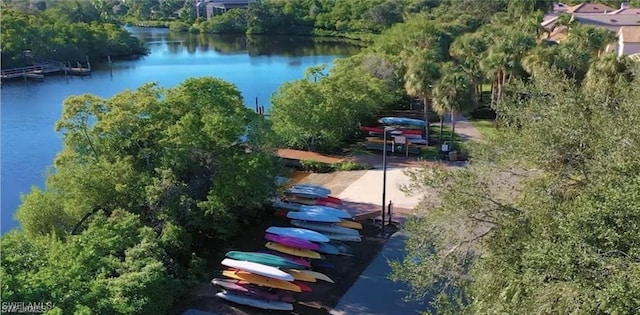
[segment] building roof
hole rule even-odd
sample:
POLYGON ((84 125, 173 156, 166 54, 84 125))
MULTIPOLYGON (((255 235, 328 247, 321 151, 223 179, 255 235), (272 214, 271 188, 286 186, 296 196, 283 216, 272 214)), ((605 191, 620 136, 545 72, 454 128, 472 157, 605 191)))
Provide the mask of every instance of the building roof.
POLYGON ((616 10, 609 13, 607 14, 616 15, 631 15, 633 14, 640 15, 640 8, 622 8, 617 10, 616 10))
POLYGON ((586 2, 568 8, 566 11, 568 13, 601 13, 601 14, 605 12, 615 11, 617 9, 602 4, 596 3, 590 3, 586 2))
POLYGON ((618 36, 622 38, 622 42, 627 43, 640 43, 640 26, 624 26, 619 29, 618 36))
POLYGON ((616 27, 625 26, 640 26, 640 16, 636 15, 583 15, 577 14, 573 16, 579 23, 586 24, 602 26, 612 26, 616 27))

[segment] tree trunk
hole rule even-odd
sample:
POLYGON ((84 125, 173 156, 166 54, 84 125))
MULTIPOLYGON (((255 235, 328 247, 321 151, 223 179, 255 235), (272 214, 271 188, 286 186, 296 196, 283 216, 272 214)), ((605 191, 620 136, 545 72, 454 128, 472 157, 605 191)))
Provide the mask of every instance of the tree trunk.
POLYGON ((453 150, 454 146, 455 128, 456 121, 455 114, 455 110, 451 110, 450 114, 451 116, 451 121, 452 127, 450 139, 450 150, 453 150))
POLYGON ((429 131, 429 128, 430 125, 429 120, 429 108, 427 104, 426 96, 423 95, 422 98, 424 114, 424 118, 426 125, 426 134, 427 146, 429 142, 430 129, 429 131))
POLYGON ((443 140, 443 133, 444 121, 444 117, 442 114, 440 117, 440 124, 439 139, 439 143, 442 144, 443 140))

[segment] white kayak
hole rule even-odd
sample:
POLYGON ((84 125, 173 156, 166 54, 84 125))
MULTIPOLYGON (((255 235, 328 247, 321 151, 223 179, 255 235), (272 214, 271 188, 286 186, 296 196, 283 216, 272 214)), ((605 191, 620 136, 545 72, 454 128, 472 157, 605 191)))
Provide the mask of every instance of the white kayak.
POLYGON ((322 212, 331 214, 339 218, 344 219, 351 219, 353 218, 351 214, 345 210, 337 208, 325 206, 315 205, 302 205, 299 209, 299 211, 310 212, 322 212))
POLYGON ((276 279, 287 281, 294 281, 293 276, 277 268, 253 262, 246 261, 242 261, 226 258, 221 262, 222 265, 238 269, 249 272, 255 274, 260 275, 271 278, 276 279))
POLYGON ((236 303, 250 306, 263 309, 274 310, 292 311, 294 306, 290 303, 276 301, 270 301, 254 298, 247 296, 236 294, 230 293, 226 291, 221 292, 215 293, 217 297, 236 303))
POLYGON ((296 184, 291 188, 298 189, 308 189, 313 190, 329 195, 331 194, 331 190, 326 188, 322 186, 306 184, 296 184))
POLYGON ((297 238, 315 242, 328 242, 331 240, 327 236, 322 234, 315 231, 310 230, 302 228, 282 227, 276 227, 272 226, 265 231, 268 233, 297 238))
POLYGON ((320 222, 327 223, 337 223, 341 221, 340 218, 330 213, 322 212, 308 211, 310 212, 304 211, 295 212, 297 211, 291 211, 287 213, 287 217, 291 219, 306 221, 320 222))
POLYGON ((291 224, 297 227, 311 230, 326 233, 344 234, 347 235, 359 236, 361 234, 357 230, 340 226, 335 224, 320 223, 312 222, 307 222, 299 220, 291 220, 291 224))

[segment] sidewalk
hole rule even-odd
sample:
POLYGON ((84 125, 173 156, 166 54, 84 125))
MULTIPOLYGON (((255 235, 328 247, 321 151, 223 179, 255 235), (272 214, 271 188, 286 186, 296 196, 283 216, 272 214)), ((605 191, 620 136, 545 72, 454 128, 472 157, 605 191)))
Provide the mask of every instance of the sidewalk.
MULTIPOLYGON (((456 118, 455 132, 461 140, 466 141, 472 141, 483 142, 484 140, 480 131, 463 116, 459 115, 456 118)), ((445 115, 445 124, 447 127, 451 127, 450 115, 445 115)))
POLYGON ((393 282, 387 278, 391 270, 387 260, 396 260, 401 259, 404 255, 404 241, 406 236, 401 230, 392 235, 385 245, 383 249, 360 276, 356 282, 342 298, 338 304, 329 314, 336 315, 393 315, 400 314, 404 315, 419 314, 428 308, 428 305, 422 305, 416 301, 408 302, 403 301, 407 288, 406 284, 393 282))

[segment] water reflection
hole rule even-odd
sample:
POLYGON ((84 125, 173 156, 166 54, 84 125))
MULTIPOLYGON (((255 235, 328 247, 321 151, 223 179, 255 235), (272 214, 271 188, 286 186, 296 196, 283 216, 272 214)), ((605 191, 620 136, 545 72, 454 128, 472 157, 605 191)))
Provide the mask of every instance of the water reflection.
POLYGON ((151 37, 144 38, 152 45, 162 43, 167 45, 169 53, 176 54, 186 52, 190 54, 213 51, 217 53, 230 55, 237 54, 247 54, 251 56, 272 56, 295 57, 318 55, 350 56, 359 52, 360 48, 340 40, 327 38, 314 38, 306 36, 254 36, 230 35, 189 34, 168 32, 164 34, 155 34, 151 37), (165 35, 164 39, 160 40, 157 35, 165 35))

